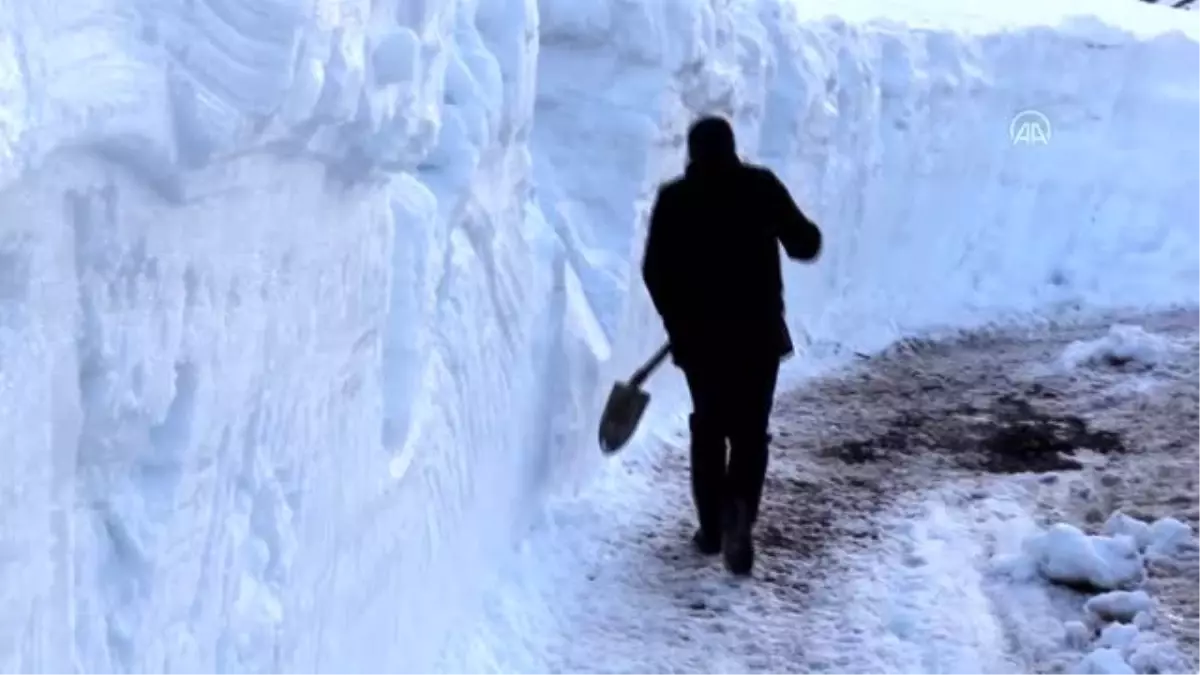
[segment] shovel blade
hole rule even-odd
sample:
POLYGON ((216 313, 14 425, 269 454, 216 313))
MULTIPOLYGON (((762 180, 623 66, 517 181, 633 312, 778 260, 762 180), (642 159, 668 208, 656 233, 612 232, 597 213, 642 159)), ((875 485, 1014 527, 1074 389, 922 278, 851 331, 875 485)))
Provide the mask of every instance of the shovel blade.
POLYGON ((603 411, 599 427, 599 441, 602 452, 606 455, 613 454, 622 448, 632 437, 650 400, 649 394, 635 386, 622 382, 616 382, 611 390, 603 411))

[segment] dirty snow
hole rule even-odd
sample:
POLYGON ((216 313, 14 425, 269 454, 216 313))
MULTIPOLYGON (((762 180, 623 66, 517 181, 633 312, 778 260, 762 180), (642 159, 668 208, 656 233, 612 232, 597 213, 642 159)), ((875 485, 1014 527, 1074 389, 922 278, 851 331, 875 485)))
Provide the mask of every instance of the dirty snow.
POLYGON ((1122 367, 1131 367, 1135 369, 1147 369, 1156 367, 1164 358, 1168 350, 1180 348, 1166 339, 1148 332, 1140 326, 1115 324, 1111 327, 1106 335, 1097 339, 1075 342, 1068 346, 1063 355, 1063 363, 1068 367, 1092 367, 1099 366, 1122 367))
POLYGON ((814 380, 780 397, 775 418, 775 443, 759 536, 760 560, 754 581, 732 581, 715 561, 694 555, 687 542, 692 526, 682 437, 621 481, 646 496, 640 510, 613 498, 602 485, 588 498, 560 505, 511 569, 497 577, 486 620, 453 662, 466 669, 634 672, 1079 672, 1193 672, 1197 662, 1194 638, 1174 617, 1196 617, 1196 471, 1186 475, 1172 467, 1196 464, 1198 385, 1197 314, 1187 312, 1145 317, 1151 331, 1193 345, 1172 355, 1139 398, 1110 406, 1103 396, 1133 372, 1070 372, 1051 367, 1072 342, 1102 336, 1114 322, 1108 319, 966 335, 953 340, 910 343, 814 380), (1104 520, 1120 510, 1140 517, 1173 515, 1194 533, 1169 570, 1142 559, 1136 540, 1102 536, 1104 520), (1066 587, 1038 573, 1036 551, 1047 532, 1069 532, 1066 549, 1044 549, 1091 581, 1135 588, 1127 594, 1105 595, 1095 588, 1066 587), (1144 476, 1171 470, 1175 483, 1143 484, 1144 476), (563 560, 548 574, 538 560, 563 560), (1089 515, 1098 504, 1108 510, 1098 519, 1089 515), (1112 554, 1096 541, 1119 542, 1112 554), (521 616, 513 628, 499 620, 521 616))

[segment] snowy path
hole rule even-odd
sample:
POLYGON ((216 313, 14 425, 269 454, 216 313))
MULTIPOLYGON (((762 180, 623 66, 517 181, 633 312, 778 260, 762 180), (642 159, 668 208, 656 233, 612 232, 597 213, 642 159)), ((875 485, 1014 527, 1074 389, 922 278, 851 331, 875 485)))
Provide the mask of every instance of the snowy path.
MULTIPOLYGON (((759 562, 754 580, 739 583, 726 576, 716 559, 701 559, 687 545, 692 526, 682 438, 650 467, 632 471, 611 489, 557 510, 553 522, 533 537, 507 575, 497 580, 484 626, 454 648, 450 668, 576 672, 1051 672, 1071 666, 1081 654, 1064 643, 1062 621, 1079 618, 1083 596, 1039 584, 1019 584, 986 571, 989 555, 1012 550, 1038 524, 1067 517, 1083 527, 1119 507, 1149 516, 1172 515, 1196 527, 1197 369, 1196 314, 1188 312, 1136 318, 1135 322, 1173 341, 1158 367, 1058 367, 1070 342, 1103 336, 1110 321, 905 346, 783 396, 775 409, 775 443, 759 540, 759 562), (1049 444, 1093 449, 1063 454, 1043 450, 1049 444)), ((1156 575, 1167 617, 1195 667, 1196 565, 1156 575)))

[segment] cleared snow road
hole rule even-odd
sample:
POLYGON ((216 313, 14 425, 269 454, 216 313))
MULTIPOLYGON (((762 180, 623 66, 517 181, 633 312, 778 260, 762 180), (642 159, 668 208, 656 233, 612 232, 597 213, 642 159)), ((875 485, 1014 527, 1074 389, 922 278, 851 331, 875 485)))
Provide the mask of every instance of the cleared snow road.
MULTIPOLYGON (((989 568, 990 556, 1015 551, 1037 526, 1065 518, 1092 530, 1117 507, 1145 517, 1175 516, 1196 527, 1197 316, 1190 311, 1123 319, 1146 327, 1152 345, 1134 345, 1127 363, 1067 363, 1070 343, 1104 336, 1114 317, 1081 324, 968 336, 948 342, 910 343, 783 395, 776 408, 774 453, 759 540, 759 561, 753 581, 738 582, 726 576, 717 559, 702 559, 691 551, 685 439, 677 438, 653 462, 554 512, 551 521, 531 538, 517 563, 495 580, 484 623, 449 649, 446 668, 574 672, 1060 672, 1075 665, 1089 645, 1069 644, 1063 622, 1081 619, 1084 595, 1036 581, 1015 581, 989 568)), ((1159 668, 1195 673, 1196 560, 1192 557, 1169 569, 1152 569, 1148 586, 1162 604, 1153 632, 1179 639, 1186 656, 1149 632, 1141 640, 1159 668)))

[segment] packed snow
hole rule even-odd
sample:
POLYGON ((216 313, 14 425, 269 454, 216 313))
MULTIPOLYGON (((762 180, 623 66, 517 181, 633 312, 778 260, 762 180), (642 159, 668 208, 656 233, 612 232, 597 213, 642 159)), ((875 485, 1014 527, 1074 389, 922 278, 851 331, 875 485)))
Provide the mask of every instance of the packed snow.
MULTIPOLYGON (((613 485, 613 501, 678 413, 679 378, 666 369, 652 380, 653 410, 628 457, 602 465, 594 441, 600 397, 663 339, 635 272, 648 201, 658 183, 680 168, 683 130, 699 112, 723 113, 735 121, 745 154, 774 167, 827 235, 822 263, 788 271, 789 323, 805 345, 792 377, 925 330, 1044 318, 1066 310, 1199 303, 1197 48, 1200 30, 1183 12, 1121 0, 964 4, 947 0, 843 0, 836 7, 782 0, 581 2, 577 0, 161 0, 12 0, 0 4, 0 432, 10 440, 0 490, 0 669, 7 671, 417 671, 436 667, 459 629, 477 616, 513 545, 558 496, 582 485, 613 485), (1047 145, 1014 143, 1010 131, 1033 110, 1051 125, 1047 145)), ((587 521, 562 536, 594 538, 610 524, 587 521)), ((496 619, 520 626, 519 601, 496 619)), ((561 568, 548 574, 572 584, 578 577, 561 568)))

